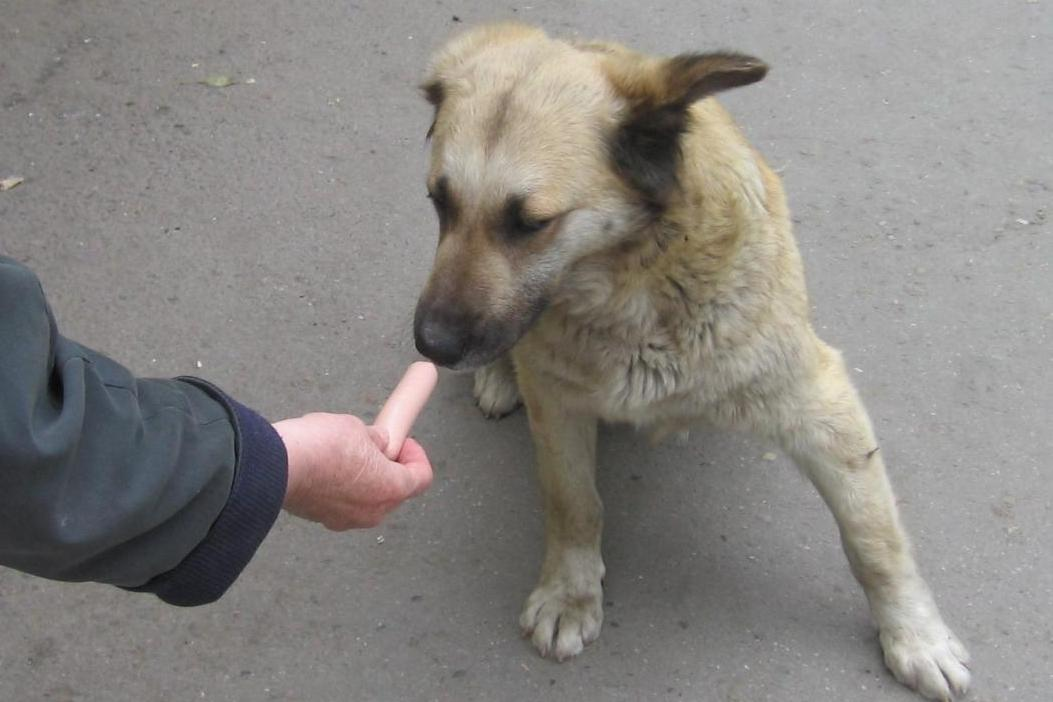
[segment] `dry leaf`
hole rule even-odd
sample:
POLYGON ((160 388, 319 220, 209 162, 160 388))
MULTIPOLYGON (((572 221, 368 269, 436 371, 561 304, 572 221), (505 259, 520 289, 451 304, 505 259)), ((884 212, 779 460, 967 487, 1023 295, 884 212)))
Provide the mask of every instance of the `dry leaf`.
POLYGON ((776 458, 776 454, 772 452, 768 452, 763 454, 763 459, 766 461, 774 461, 776 458))
POLYGON ((6 191, 14 188, 24 182, 24 178, 19 176, 13 176, 1 179, 0 180, 0 191, 6 191))
POLYGON ((222 75, 211 75, 197 82, 215 88, 222 88, 237 84, 235 83, 237 82, 228 76, 222 75))

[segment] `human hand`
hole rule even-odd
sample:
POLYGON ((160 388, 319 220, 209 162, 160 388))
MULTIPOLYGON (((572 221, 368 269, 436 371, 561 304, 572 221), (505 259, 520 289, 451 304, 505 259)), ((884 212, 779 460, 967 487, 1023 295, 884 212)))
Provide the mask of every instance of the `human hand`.
POLYGON ((353 415, 313 413, 273 424, 285 444, 288 456, 288 485, 284 505, 286 511, 338 531, 377 526, 385 516, 405 500, 423 492, 432 482, 432 468, 422 447, 412 439, 406 440, 396 461, 387 460, 383 452, 389 442, 385 431, 369 426, 353 415))

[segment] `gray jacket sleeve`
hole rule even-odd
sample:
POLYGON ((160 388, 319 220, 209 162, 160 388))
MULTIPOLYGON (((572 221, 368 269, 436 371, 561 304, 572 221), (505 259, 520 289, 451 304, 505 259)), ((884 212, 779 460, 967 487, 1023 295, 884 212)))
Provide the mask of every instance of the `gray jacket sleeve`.
POLYGON ((156 594, 172 604, 193 605, 214 601, 233 583, 277 518, 285 494, 288 464, 283 443, 268 422, 201 379, 140 379, 109 358, 61 336, 37 278, 26 267, 0 255, 0 564, 47 578, 71 581, 96 581, 156 594))

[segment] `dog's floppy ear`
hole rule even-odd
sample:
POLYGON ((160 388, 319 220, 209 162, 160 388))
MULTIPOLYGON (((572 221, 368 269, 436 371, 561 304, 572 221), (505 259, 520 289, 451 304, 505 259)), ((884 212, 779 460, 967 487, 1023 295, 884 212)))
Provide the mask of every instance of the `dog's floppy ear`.
POLYGON ((443 85, 439 80, 435 79, 428 81, 421 85, 421 90, 426 100, 432 105, 437 108, 442 104, 445 92, 443 85))
POLYGON ((676 185, 676 174, 680 158, 680 138, 687 126, 689 108, 694 102, 721 91, 760 81, 768 71, 766 64, 753 57, 736 53, 718 52, 699 54, 683 54, 669 59, 651 60, 622 54, 613 56, 607 65, 607 74, 614 88, 627 102, 628 112, 612 138, 612 157, 619 172, 653 207, 661 207, 676 185))
MULTIPOLYGON (((437 115, 447 95, 464 82, 458 80, 458 76, 466 65, 481 52, 492 46, 509 43, 535 41, 545 39, 546 35, 540 29, 519 23, 505 22, 476 27, 456 35, 437 51, 430 60, 426 78, 421 86, 424 96, 434 107, 437 115)), ((430 138, 435 128, 434 119, 427 136, 430 138)))
POLYGON ((434 113, 432 122, 426 134, 426 139, 430 139, 434 132, 438 113, 445 95, 445 90, 442 83, 436 78, 432 78, 423 83, 420 87, 425 98, 434 108, 434 113))

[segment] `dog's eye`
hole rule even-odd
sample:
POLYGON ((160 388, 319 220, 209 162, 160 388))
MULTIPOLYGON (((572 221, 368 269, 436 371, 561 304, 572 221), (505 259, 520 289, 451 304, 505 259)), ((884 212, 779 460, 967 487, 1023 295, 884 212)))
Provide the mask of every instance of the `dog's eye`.
POLYGON ((524 234, 533 234, 541 231, 548 227, 554 220, 553 218, 539 220, 525 219, 520 220, 517 225, 517 229, 524 234))
POLYGON ((444 205, 448 204, 449 196, 449 185, 446 177, 442 176, 437 179, 433 186, 429 186, 427 193, 427 197, 433 201, 437 205, 444 205))
POLYGON ((536 234, 544 230, 554 222, 556 218, 544 218, 540 219, 528 216, 524 210, 522 199, 514 198, 509 203, 505 215, 505 228, 508 234, 514 237, 523 237, 536 234))
POLYGON ((439 207, 446 204, 445 195, 440 191, 435 191, 429 190, 426 194, 427 198, 437 207, 439 207))

